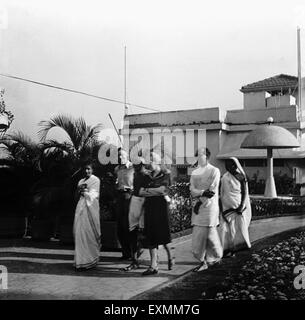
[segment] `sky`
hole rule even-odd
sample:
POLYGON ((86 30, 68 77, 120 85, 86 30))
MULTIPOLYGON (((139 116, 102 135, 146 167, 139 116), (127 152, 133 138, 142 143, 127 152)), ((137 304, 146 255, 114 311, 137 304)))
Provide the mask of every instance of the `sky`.
MULTIPOLYGON (((296 34, 297 26, 301 26, 302 52, 305 52, 305 5, 303 0, 210 1, 200 0, 114 0, 110 1, 26 0, 0 0, 0 72, 74 90, 78 90, 116 100, 124 101, 124 46, 127 51, 127 102, 163 111, 172 110, 217 107, 224 109, 242 109, 243 96, 239 90, 243 85, 279 74, 297 75, 297 57, 296 34)), ((15 119, 10 130, 19 130, 37 140, 38 123, 60 113, 76 117, 83 116, 90 125, 103 123, 106 132, 113 129, 108 116, 110 112, 117 127, 121 127, 124 105, 39 86, 17 80, 0 77, 0 87, 5 88, 5 100, 9 110, 14 113, 15 119)), ((132 106, 129 113, 140 113, 148 111, 132 106)))

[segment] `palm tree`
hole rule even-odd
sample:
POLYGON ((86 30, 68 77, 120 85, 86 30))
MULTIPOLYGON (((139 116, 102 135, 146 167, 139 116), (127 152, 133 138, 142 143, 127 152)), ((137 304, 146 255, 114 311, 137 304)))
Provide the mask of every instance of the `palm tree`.
MULTIPOLYGON (((52 194, 58 193, 56 190, 52 191, 57 184, 60 184, 63 177, 67 176, 67 166, 70 162, 69 153, 64 152, 65 144, 60 145, 61 149, 55 148, 49 148, 49 145, 41 143, 37 143, 27 136, 20 132, 13 133, 4 135, 0 140, 0 148, 5 150, 7 154, 6 158, 1 161, 13 169, 17 173, 21 181, 23 186, 26 186, 21 194, 25 194, 28 199, 30 193, 31 202, 30 206, 46 207, 52 202, 52 194)), ((48 210, 39 210, 45 212, 48 210)), ((54 146, 56 145, 54 141, 54 146)))
POLYGON ((94 126, 89 126, 82 117, 76 119, 66 115, 57 115, 49 120, 40 122, 39 124, 41 128, 38 133, 40 140, 44 145, 44 149, 52 149, 61 150, 67 154, 73 162, 75 169, 79 170, 84 161, 91 159, 92 161, 101 143, 98 139, 98 137, 102 128, 102 124, 98 124, 94 126), (62 128, 68 136, 68 140, 63 143, 60 143, 55 140, 47 140, 47 136, 52 128, 62 128))
POLYGON ((88 126, 83 118, 75 119, 66 115, 58 115, 47 121, 41 121, 39 124, 41 128, 38 133, 40 138, 40 143, 33 142, 30 138, 20 132, 4 135, 0 140, 0 147, 1 143, 9 156, 4 160, 17 170, 23 175, 22 181, 28 182, 23 191, 26 199, 30 199, 27 203, 32 216, 38 220, 45 221, 51 218, 54 220, 63 213, 72 215, 73 209, 73 190, 79 177, 78 174, 83 163, 89 159, 97 158, 98 149, 101 143, 97 140, 101 128, 101 124, 94 126, 88 126), (53 139, 46 139, 50 130, 55 127, 63 129, 68 134, 68 140, 64 142, 59 142, 53 139))
POLYGON ((43 200, 41 202, 46 211, 54 211, 50 215, 59 214, 63 220, 70 221, 73 214, 73 196, 76 184, 80 177, 80 170, 83 164, 88 160, 97 162, 97 158, 98 150, 101 144, 98 138, 103 125, 99 124, 92 126, 87 125, 83 118, 76 118, 66 115, 58 115, 48 120, 41 121, 39 124, 41 128, 38 133, 41 145, 45 153, 49 154, 48 161, 51 158, 59 159, 58 163, 53 168, 47 165, 51 172, 57 174, 47 175, 45 180, 38 196, 43 200), (67 140, 62 142, 52 139, 47 139, 48 134, 54 128, 61 128, 67 135, 67 140))

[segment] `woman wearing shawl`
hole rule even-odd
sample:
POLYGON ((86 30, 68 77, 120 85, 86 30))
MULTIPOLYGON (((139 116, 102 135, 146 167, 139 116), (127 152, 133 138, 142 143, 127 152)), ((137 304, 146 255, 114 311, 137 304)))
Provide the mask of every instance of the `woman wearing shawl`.
POLYGON ((227 160, 225 164, 227 172, 223 176, 221 179, 220 200, 222 215, 220 233, 221 240, 225 256, 226 255, 234 255, 235 252, 239 250, 251 247, 248 230, 251 219, 251 208, 246 175, 239 162, 235 157, 232 157, 227 160))
POLYGON ((93 172, 91 163, 84 166, 85 172, 85 178, 81 179, 78 184, 77 193, 79 197, 75 213, 73 233, 74 231, 75 249, 75 254, 74 265, 77 270, 84 270, 92 268, 96 266, 99 260, 100 246, 101 246, 100 237, 100 226, 99 203, 100 180, 91 173, 93 172))

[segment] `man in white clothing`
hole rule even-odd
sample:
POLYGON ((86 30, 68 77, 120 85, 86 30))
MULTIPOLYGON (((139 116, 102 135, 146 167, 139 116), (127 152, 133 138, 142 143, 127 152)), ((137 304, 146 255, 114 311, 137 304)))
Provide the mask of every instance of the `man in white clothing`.
POLYGON ((219 193, 220 173, 219 169, 209 164, 210 152, 208 148, 201 148, 197 151, 198 161, 198 166, 192 173, 190 181, 190 191, 195 203, 193 208, 192 219, 193 232, 192 235, 192 250, 195 257, 200 261, 200 265, 193 270, 195 271, 202 271, 207 269, 209 264, 218 262, 222 257, 222 248, 217 229, 219 222, 219 193))

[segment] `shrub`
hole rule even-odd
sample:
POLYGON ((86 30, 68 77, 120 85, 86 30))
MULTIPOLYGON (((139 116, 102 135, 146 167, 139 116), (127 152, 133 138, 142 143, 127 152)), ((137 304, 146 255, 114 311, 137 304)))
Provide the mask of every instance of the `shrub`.
MULTIPOLYGON (((274 176, 275 183, 278 195, 299 195, 300 193, 300 185, 297 185, 292 177, 290 177, 286 174, 277 173, 274 176)), ((254 174, 252 178, 249 179, 249 190, 250 194, 264 194, 265 188, 265 180, 263 179, 258 179, 258 178, 257 174, 254 174)))
POLYGON ((286 214, 297 213, 303 213, 303 201, 301 197, 294 197, 290 199, 285 199, 277 198, 273 199, 251 198, 251 202, 252 214, 255 217, 268 217, 286 214))
POLYGON ((189 183, 183 182, 173 184, 170 188, 169 194, 171 198, 170 209, 170 220, 171 232, 173 233, 177 232, 182 231, 191 227, 192 204, 190 194, 189 187, 189 183))
MULTIPOLYGON (((170 211, 171 231, 172 233, 182 231, 191 227, 192 203, 189 188, 189 183, 176 183, 171 186, 169 194, 171 198, 170 211)), ((277 198, 275 199, 271 199, 255 198, 251 197, 252 217, 269 217, 282 215, 286 214, 303 213, 303 209, 305 200, 301 197, 294 197, 286 199, 277 198)))

